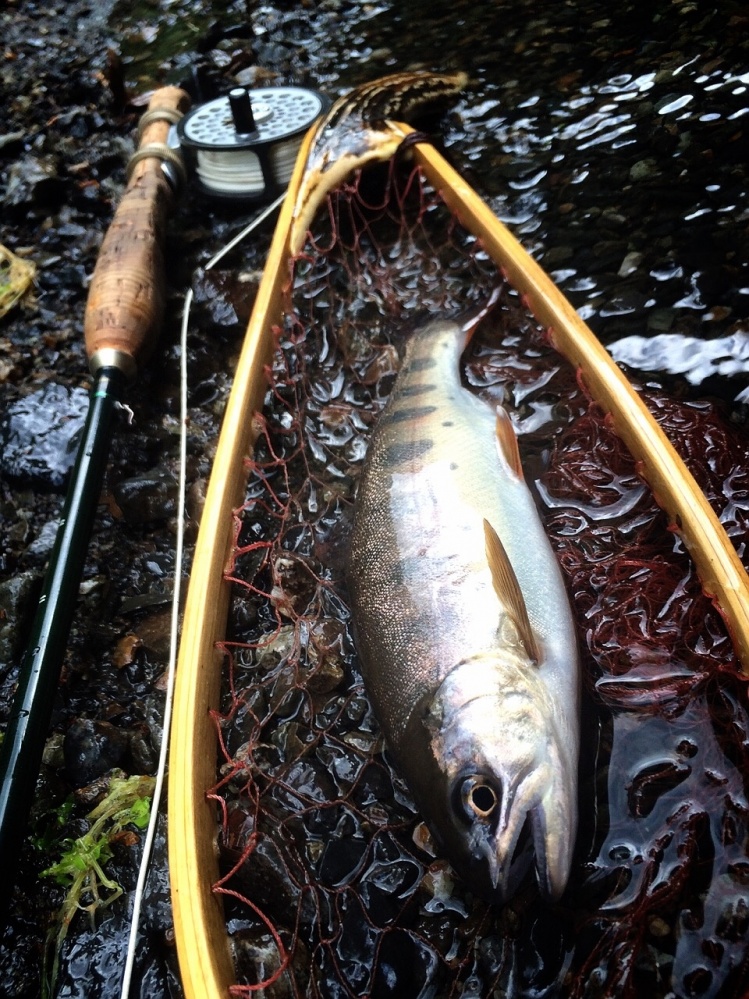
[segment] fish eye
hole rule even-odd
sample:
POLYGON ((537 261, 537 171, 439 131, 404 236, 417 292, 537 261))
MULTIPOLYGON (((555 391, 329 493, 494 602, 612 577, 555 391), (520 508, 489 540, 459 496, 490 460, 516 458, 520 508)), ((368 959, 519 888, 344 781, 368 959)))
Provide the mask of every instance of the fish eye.
POLYGON ((465 821, 472 822, 477 820, 481 822, 488 822, 494 818, 500 803, 500 795, 494 785, 484 777, 480 775, 472 775, 461 780, 456 788, 456 803, 458 812, 465 821))

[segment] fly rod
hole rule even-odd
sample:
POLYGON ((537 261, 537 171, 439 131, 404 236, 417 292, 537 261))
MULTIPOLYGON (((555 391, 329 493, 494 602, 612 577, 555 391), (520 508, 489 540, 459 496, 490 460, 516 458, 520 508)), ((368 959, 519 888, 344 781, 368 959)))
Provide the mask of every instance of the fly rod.
POLYGON ((21 668, 0 758, 0 914, 4 925, 30 809, 86 557, 116 415, 123 393, 152 347, 162 319, 164 306, 164 268, 162 248, 168 212, 184 172, 179 154, 167 145, 169 127, 180 119, 189 106, 189 95, 174 86, 156 90, 140 123, 138 147, 128 165, 128 185, 101 246, 88 296, 84 325, 87 355, 93 379, 86 421, 42 591, 21 668))

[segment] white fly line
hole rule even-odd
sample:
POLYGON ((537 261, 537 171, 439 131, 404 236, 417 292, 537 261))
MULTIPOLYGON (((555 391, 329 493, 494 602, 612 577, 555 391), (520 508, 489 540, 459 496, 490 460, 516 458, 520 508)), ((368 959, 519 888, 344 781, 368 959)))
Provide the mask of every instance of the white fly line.
MULTIPOLYGON (((127 952, 123 974, 120 999, 128 999, 131 985, 146 882, 150 866, 167 767, 169 739, 172 717, 180 618, 180 607, 182 572, 184 552, 187 436, 187 397, 188 383, 187 360, 187 338, 193 292, 189 287, 184 300, 180 340, 180 418, 178 484, 178 504, 176 530, 174 583, 171 607, 170 646, 166 678, 166 690, 159 757, 149 821, 143 843, 143 849, 136 885, 132 893, 133 901, 127 952)), ((249 235, 279 207, 286 194, 281 194, 211 258, 205 267, 206 271, 211 269, 229 252, 249 235)))

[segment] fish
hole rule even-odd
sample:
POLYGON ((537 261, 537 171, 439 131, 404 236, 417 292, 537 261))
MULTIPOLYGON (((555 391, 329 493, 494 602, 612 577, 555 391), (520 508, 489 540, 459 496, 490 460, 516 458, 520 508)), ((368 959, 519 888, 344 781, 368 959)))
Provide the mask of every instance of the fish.
POLYGON ((505 407, 490 405, 461 384, 460 360, 477 321, 469 319, 433 318, 411 333, 392 392, 373 430, 355 498, 348 573, 355 641, 365 686, 391 756, 437 843, 472 892, 501 905, 534 876, 541 894, 552 901, 560 898, 568 881, 576 836, 580 709, 580 670, 576 628, 562 574, 524 475, 514 427, 505 407))

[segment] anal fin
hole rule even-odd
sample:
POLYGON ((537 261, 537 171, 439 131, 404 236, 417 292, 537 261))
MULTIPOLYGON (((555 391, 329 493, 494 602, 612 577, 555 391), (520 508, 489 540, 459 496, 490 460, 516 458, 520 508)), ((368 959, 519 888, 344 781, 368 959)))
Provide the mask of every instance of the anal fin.
POLYGON ((541 660, 541 652, 538 641, 532 629, 525 601, 516 575, 503 544, 492 525, 484 518, 484 527, 487 558, 492 576, 494 588, 502 604, 507 608, 515 623, 522 643, 529 658, 537 665, 541 660))

